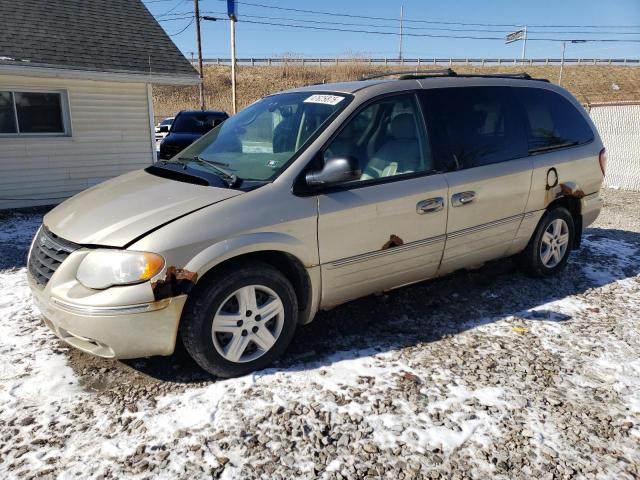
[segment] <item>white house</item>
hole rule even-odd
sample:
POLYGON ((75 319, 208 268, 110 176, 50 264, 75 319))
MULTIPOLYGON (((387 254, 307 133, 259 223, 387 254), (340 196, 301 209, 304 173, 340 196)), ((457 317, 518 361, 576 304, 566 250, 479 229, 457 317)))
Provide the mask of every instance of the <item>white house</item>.
POLYGON ((194 85, 199 81, 197 73, 145 7, 140 0, 37 0, 22 1, 0 0, 0 209, 55 204, 84 189, 110 178, 152 164, 155 154, 152 96, 152 84, 194 85))

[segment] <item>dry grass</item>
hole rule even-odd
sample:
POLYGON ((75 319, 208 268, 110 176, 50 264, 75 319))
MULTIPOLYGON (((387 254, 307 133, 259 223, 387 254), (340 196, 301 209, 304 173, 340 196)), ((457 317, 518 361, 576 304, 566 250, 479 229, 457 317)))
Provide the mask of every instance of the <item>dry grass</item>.
MULTIPOLYGON (((291 88, 312 84, 359 79, 361 76, 399 69, 395 67, 371 67, 367 63, 355 62, 324 67, 293 64, 278 66, 238 66, 238 98, 239 108, 243 108, 264 95, 291 88)), ((608 66, 568 66, 563 71, 563 86, 571 91, 584 105, 607 101, 640 101, 640 68, 608 66), (619 86, 618 90, 614 90, 614 85, 619 86)), ((232 112, 231 97, 230 66, 205 66, 205 91, 207 108, 232 112)), ((156 116, 169 116, 182 109, 198 108, 198 87, 179 87, 157 86, 154 90, 154 106, 156 116)), ((554 83, 558 80, 559 66, 538 66, 528 67, 516 66, 489 67, 453 66, 457 73, 512 73, 525 71, 535 77, 548 79, 554 83)))

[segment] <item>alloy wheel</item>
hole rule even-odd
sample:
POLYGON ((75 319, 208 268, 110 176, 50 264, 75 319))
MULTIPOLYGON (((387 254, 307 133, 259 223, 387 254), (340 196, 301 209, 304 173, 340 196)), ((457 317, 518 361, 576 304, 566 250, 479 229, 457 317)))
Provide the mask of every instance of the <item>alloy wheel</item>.
POLYGON ((268 287, 260 285, 250 285, 238 289, 224 300, 215 315, 212 324, 212 333, 213 343, 219 354, 227 360, 236 363, 246 363, 257 359, 269 351, 275 344, 282 331, 284 323, 284 306, 279 296, 268 287))
POLYGON ((566 255, 569 244, 569 227, 564 219, 558 218, 548 224, 542 237, 540 247, 540 258, 544 266, 548 268, 552 268, 558 265, 566 255))

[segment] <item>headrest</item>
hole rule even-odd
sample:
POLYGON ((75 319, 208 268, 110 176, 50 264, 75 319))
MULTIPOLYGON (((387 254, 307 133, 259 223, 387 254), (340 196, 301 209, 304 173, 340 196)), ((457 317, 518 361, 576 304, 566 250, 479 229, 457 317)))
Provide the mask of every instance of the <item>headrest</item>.
POLYGON ((485 125, 487 117, 487 112, 483 111, 477 111, 475 110, 468 113, 464 120, 464 121, 468 123, 469 127, 468 128, 472 130, 473 133, 480 133, 481 130, 485 125))
POLYGON ((406 138, 416 138, 415 123, 413 114, 408 113, 404 113, 400 114, 393 118, 390 127, 392 135, 397 139, 406 138))

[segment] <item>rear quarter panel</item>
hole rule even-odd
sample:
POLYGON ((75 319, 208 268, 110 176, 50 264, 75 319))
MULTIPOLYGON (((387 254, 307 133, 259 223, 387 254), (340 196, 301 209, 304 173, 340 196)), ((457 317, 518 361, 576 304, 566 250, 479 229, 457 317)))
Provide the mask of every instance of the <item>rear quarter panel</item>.
POLYGON ((543 152, 532 155, 533 167, 531 190, 526 208, 526 212, 543 212, 555 199, 563 197, 571 197, 579 199, 598 193, 602 186, 604 176, 599 165, 599 154, 603 146, 602 142, 596 128, 588 114, 579 102, 567 91, 553 84, 541 84, 540 88, 550 90, 562 96, 570 102, 582 116, 592 130, 594 137, 592 141, 586 144, 548 152, 543 152), (557 183, 550 185, 548 181, 549 172, 553 169, 557 176, 557 183))

